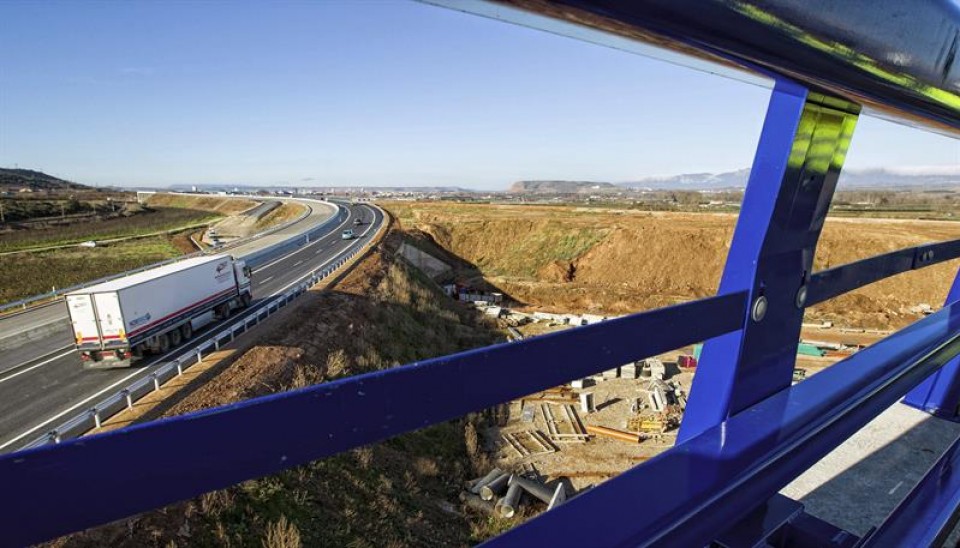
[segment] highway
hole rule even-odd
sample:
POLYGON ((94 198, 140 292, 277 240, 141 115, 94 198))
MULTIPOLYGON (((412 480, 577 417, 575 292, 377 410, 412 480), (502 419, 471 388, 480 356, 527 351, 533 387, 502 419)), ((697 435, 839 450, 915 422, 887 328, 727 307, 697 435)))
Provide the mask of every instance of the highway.
MULTIPOLYGON (((165 355, 148 359, 131 368, 97 370, 84 368, 72 345, 72 336, 63 304, 36 309, 35 313, 18 315, 13 318, 27 317, 15 322, 0 323, 0 336, 6 337, 8 329, 35 329, 39 326, 54 326, 41 339, 11 350, 0 352, 0 453, 15 450, 70 417, 92 407, 96 402, 128 385, 139 377, 148 375, 166 360, 183 350, 174 350, 165 355)), ((365 242, 383 221, 382 213, 375 208, 363 205, 345 206, 345 212, 320 235, 280 256, 254 267, 252 285, 255 302, 280 294, 297 283, 304 274, 324 266, 345 249, 365 242), (361 234, 370 229, 362 239, 341 240, 341 231, 348 227, 361 234), (359 226, 353 224, 358 217, 364 223, 359 226)), ((267 237, 274 243, 303 232, 303 228, 294 226, 267 237)), ((237 255, 247 255, 268 245, 257 241, 228 251, 237 255)), ((218 327, 213 326, 195 335, 185 346, 195 345, 218 327)))
MULTIPOLYGON (((60 352, 73 343, 72 335, 65 303, 61 300, 47 305, 38 306, 25 311, 0 318, 0 378, 21 368, 26 364, 42 361, 60 352)), ((255 240, 232 247, 228 246, 225 251, 237 257, 245 257, 301 234, 331 218, 332 208, 315 202, 301 202, 309 208, 308 215, 299 221, 255 240)))

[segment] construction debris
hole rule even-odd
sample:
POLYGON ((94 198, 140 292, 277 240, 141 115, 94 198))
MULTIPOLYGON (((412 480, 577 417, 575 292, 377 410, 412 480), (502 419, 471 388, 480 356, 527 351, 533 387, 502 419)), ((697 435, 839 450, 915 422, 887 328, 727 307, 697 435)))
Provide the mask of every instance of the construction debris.
POLYGON ((498 515, 492 502, 485 501, 475 494, 468 492, 461 492, 459 497, 466 507, 492 516, 496 516, 498 515))
POLYGON ((511 474, 501 472, 500 469, 494 469, 484 477, 476 481, 470 491, 461 492, 459 498, 467 508, 502 518, 511 518, 516 515, 525 492, 532 498, 543 502, 549 510, 564 503, 567 499, 566 487, 562 481, 558 482, 555 488, 551 488, 535 479, 537 473, 532 473, 527 477, 517 473, 511 474), (494 493, 498 496, 505 488, 505 493, 494 504, 489 496, 494 493), (474 491, 481 485, 482 494, 478 497, 474 491), (496 478, 492 482, 487 479, 496 474, 496 478))
POLYGON ((526 430, 528 431, 510 432, 502 434, 501 437, 508 445, 514 449, 521 458, 556 452, 557 448, 549 441, 543 433, 538 430, 526 430))
MULTIPOLYGON (((514 516, 522 493, 522 488, 518 483, 512 482, 509 485, 505 496, 499 500, 496 506, 501 516, 505 518, 510 518, 514 516)), ((515 476, 511 476, 511 480, 515 478, 515 476)))
POLYGON ((504 473, 500 468, 495 468, 490 471, 487 475, 474 482, 471 488, 470 487, 470 492, 479 496, 481 488, 485 486, 498 477, 504 473))
POLYGON ((480 495, 481 499, 489 501, 490 500, 494 500, 499 494, 503 492, 509 480, 510 474, 506 473, 503 473, 485 485, 482 486, 480 490, 480 495))
POLYGON ((579 417, 575 408, 571 405, 562 405, 562 420, 557 420, 550 406, 545 404, 541 404, 541 410, 543 417, 548 429, 549 438, 553 441, 558 442, 586 442, 588 439, 588 435, 579 417))
POLYGON ((595 425, 586 425, 586 431, 592 434, 599 435, 633 443, 640 443, 642 437, 636 432, 628 432, 611 428, 595 425))
POLYGON ((581 411, 586 414, 591 413, 595 411, 593 393, 591 392, 585 392, 580 394, 580 403, 581 411))

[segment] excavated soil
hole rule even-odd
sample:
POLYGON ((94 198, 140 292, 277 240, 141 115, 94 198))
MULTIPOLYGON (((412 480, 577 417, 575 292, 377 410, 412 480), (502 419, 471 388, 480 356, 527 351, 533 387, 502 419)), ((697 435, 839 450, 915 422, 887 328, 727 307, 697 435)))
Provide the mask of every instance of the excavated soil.
MULTIPOLYGON (((407 230, 419 230, 451 253, 476 266, 474 271, 460 269, 459 281, 470 284, 486 281, 529 308, 563 312, 618 314, 649 309, 715 294, 737 216, 728 214, 655 212, 563 207, 398 202, 387 205, 407 230)), ((953 261, 879 282, 807 310, 810 320, 831 320, 839 324, 873 328, 897 328, 920 317, 909 309, 923 302, 937 307, 943 300, 960 262, 953 261)), ((946 221, 828 218, 815 256, 815 271, 909 246, 960 237, 960 223, 946 221)))

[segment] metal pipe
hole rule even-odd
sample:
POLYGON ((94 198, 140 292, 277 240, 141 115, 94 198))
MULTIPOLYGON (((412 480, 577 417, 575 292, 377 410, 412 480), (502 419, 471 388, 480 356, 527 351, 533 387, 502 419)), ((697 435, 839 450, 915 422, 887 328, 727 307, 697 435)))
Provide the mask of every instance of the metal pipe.
POLYGON ((620 440, 635 443, 639 443, 641 439, 639 434, 601 426, 587 425, 585 428, 588 433, 609 437, 620 440))
POLYGON ((515 475, 510 478, 509 485, 518 485, 524 490, 545 503, 549 504, 554 496, 554 492, 545 485, 539 482, 527 479, 520 476, 515 475))
POLYGON ((505 495, 496 505, 500 515, 505 518, 510 518, 514 516, 522 493, 522 489, 520 485, 514 482, 509 487, 505 495))
POLYGON ((497 514, 493 504, 491 502, 482 500, 480 497, 472 493, 465 492, 461 492, 459 497, 466 507, 495 517, 497 514))
POLYGON ((482 488, 494 480, 498 477, 503 474, 502 470, 496 467, 486 475, 479 479, 474 483, 470 489, 471 493, 479 495, 482 488))
POLYGON ((498 494, 502 492, 507 485, 511 474, 503 473, 502 474, 487 484, 481 487, 480 491, 480 495, 483 500, 493 500, 498 494))

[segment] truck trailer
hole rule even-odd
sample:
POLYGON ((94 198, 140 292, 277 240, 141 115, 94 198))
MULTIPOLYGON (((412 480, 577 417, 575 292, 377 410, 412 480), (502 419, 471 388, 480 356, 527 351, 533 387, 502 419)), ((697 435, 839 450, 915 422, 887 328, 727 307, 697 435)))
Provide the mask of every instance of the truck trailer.
POLYGON ((128 366, 148 354, 162 354, 191 338, 195 331, 212 322, 227 318, 235 310, 249 306, 252 300, 249 267, 226 253, 187 259, 102 283, 68 293, 66 299, 78 351, 86 365, 118 367, 128 366))

